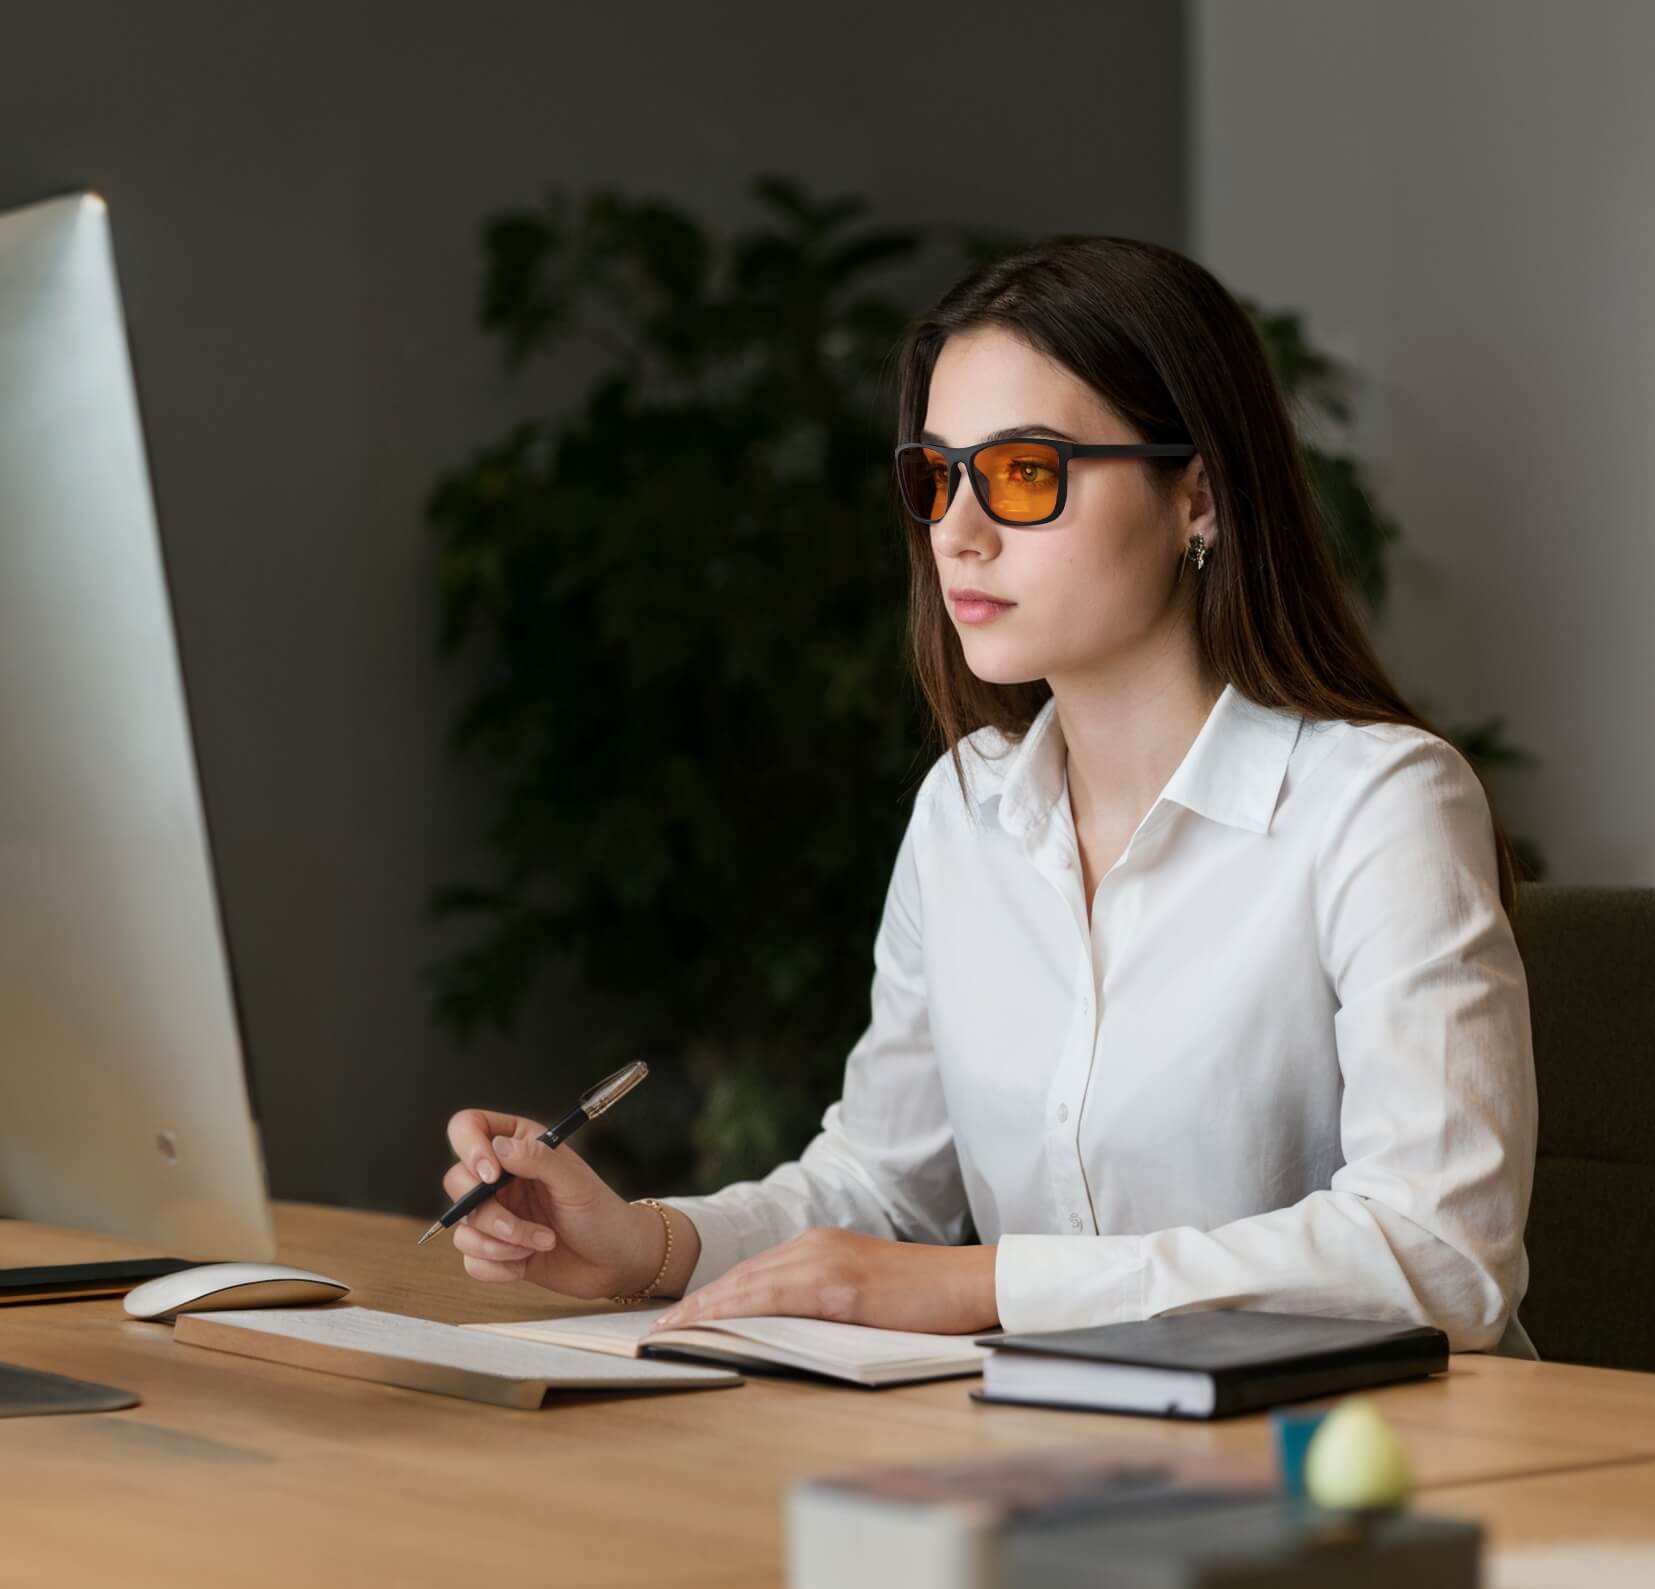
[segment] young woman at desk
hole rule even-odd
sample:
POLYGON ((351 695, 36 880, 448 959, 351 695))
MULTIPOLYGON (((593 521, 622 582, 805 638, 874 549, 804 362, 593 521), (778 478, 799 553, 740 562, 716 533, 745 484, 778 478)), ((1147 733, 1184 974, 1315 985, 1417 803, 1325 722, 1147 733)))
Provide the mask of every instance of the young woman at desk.
POLYGON ((1477 774, 1403 702, 1374 656, 1335 575, 1284 404, 1247 316, 1211 275, 1176 252, 1128 239, 1053 239, 973 273, 912 327, 901 350, 898 476, 909 542, 912 657, 947 751, 919 786, 874 941, 870 1023, 848 1057, 842 1094, 798 1160, 707 1196, 627 1203, 569 1148, 529 1144, 541 1124, 477 1109, 452 1118, 450 1197, 506 1167, 520 1179, 453 1229, 469 1274, 482 1281, 532 1280, 575 1297, 682 1297, 669 1323, 743 1314, 799 1314, 935 1332, 1056 1329, 1221 1306, 1432 1322, 1455 1347, 1534 1355, 1515 1315, 1528 1279, 1524 1232, 1537 1141, 1527 986, 1512 927, 1516 866, 1477 774))

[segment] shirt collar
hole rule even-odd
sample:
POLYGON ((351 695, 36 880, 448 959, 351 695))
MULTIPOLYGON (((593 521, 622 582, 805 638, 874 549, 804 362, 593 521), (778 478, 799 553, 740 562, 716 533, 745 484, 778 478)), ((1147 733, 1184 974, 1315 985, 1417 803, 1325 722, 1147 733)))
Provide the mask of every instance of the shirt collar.
MULTIPOLYGON (((1301 723, 1299 715, 1257 705, 1227 683, 1197 736, 1162 791, 1160 799, 1176 803, 1211 820, 1257 833, 1268 833, 1301 723)), ((1067 790, 1066 749, 1053 698, 1044 703, 1020 742, 1011 750, 1000 775, 977 801, 984 812, 997 799, 999 825, 1008 831, 1022 835, 1043 824, 1067 790)))

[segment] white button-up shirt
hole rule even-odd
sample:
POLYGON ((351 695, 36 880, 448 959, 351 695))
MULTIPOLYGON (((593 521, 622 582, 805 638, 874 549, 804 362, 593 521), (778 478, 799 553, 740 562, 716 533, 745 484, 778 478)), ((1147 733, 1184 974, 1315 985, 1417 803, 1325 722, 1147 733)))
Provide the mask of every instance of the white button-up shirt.
POLYGON ((1454 1348, 1534 1354, 1514 1315, 1529 1273, 1522 1240, 1535 1161, 1537 1116, 1526 977, 1500 897, 1488 803, 1471 769, 1447 742, 1415 728, 1312 721, 1257 706, 1228 685, 1173 775, 1097 888, 1089 925, 1061 729, 1050 699, 1019 743, 983 728, 962 743, 969 798, 944 755, 917 791, 874 942, 870 1024, 849 1054, 842 1094, 798 1160, 705 1197, 673 1198, 702 1236, 691 1290, 742 1259, 819 1224, 930 1243, 995 1242, 997 1310, 1007 1331, 1059 1329, 1225 1306, 1424 1322, 1445 1329, 1454 1348))

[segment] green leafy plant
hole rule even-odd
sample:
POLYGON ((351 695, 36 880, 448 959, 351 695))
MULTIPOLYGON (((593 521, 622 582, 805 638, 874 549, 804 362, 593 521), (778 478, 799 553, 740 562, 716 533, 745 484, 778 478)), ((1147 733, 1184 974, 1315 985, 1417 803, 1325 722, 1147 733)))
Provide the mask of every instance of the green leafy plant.
MULTIPOLYGON (((866 1022, 872 941, 911 794, 927 764, 925 720, 903 656, 905 560, 890 493, 888 359, 914 306, 877 284, 927 241, 920 231, 868 226, 858 199, 814 200, 787 179, 765 175, 753 185, 762 220, 721 240, 678 207, 605 190, 499 216, 487 225, 482 321, 511 367, 597 360, 598 374, 573 412, 523 423, 437 483, 428 510, 439 535, 443 647, 465 657, 481 682, 453 728, 457 753, 484 766, 498 795, 487 832, 496 875, 439 888, 432 904, 468 937, 430 971, 437 1018, 462 1038, 482 1025, 508 1032, 551 967, 563 964, 612 1011, 598 1054, 583 1048, 577 1086, 642 1052, 667 1074, 650 1092, 670 1108, 635 1112, 611 1141, 596 1127, 583 1141, 624 1174, 629 1150, 660 1191, 759 1174, 801 1147, 840 1085, 845 1053, 866 1022)), ((1343 570, 1371 604, 1383 598, 1384 551, 1397 532, 1374 510, 1354 460, 1310 449, 1343 570)), ((1338 405, 1340 372, 1306 342, 1291 315, 1260 320, 1289 391, 1338 405)), ((963 264, 1016 243, 956 231, 963 264)), ((1477 744, 1485 760, 1513 755, 1493 723, 1477 744)))
POLYGON ((871 942, 911 793, 923 771, 924 726, 903 658, 905 559, 888 490, 890 429, 880 375, 910 310, 869 283, 920 247, 919 233, 865 226, 857 200, 814 202, 789 181, 767 176, 754 189, 767 219, 721 246, 680 209, 607 191, 497 218, 488 228, 484 320, 514 364, 562 350, 583 330, 595 331, 608 367, 568 422, 524 424, 437 485, 430 512, 440 531, 444 645, 476 652, 485 682, 456 725, 455 746, 491 765, 500 799, 488 832, 500 876, 438 891, 437 911, 473 922, 476 936, 434 971, 437 1015, 460 1034, 483 1022, 507 1029, 538 976, 561 958, 616 1009, 609 1056, 582 1056, 588 1070, 644 1052, 683 1072, 695 1100, 694 1159, 675 1166, 684 1177, 722 1179, 767 1167, 801 1142, 836 1089, 846 1049, 866 1019, 871 942))

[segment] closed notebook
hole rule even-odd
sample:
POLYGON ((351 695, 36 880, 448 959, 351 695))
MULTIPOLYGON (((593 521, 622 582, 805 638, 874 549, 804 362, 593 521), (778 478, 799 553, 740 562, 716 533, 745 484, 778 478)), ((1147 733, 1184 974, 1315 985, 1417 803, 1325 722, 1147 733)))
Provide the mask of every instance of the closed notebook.
POLYGON ((726 1369, 644 1361, 605 1361, 588 1353, 482 1335, 463 1327, 354 1306, 205 1312, 179 1315, 174 1330, 176 1342, 402 1387, 521 1408, 539 1407, 550 1393, 705 1388, 741 1384, 741 1376, 726 1369))
POLYGON ((474 1324, 464 1328, 526 1341, 630 1358, 665 1356, 702 1358, 747 1368, 781 1368, 824 1376, 872 1388, 918 1381, 979 1374, 988 1351, 967 1336, 888 1330, 810 1318, 776 1316, 725 1318, 663 1331, 655 1326, 667 1307, 628 1312, 615 1312, 515 1323, 474 1324))
POLYGON ((1433 1327, 1359 1319, 1242 1310, 1208 1310, 1144 1320, 1060 1331, 994 1337, 979 1399, 1191 1418, 1221 1417, 1442 1372, 1448 1365, 1448 1342, 1443 1332, 1433 1327))

